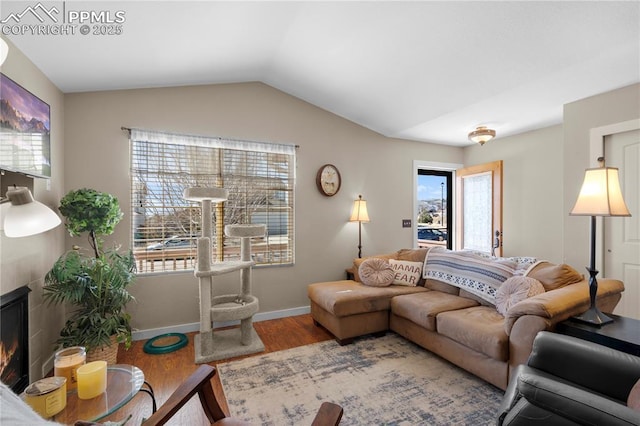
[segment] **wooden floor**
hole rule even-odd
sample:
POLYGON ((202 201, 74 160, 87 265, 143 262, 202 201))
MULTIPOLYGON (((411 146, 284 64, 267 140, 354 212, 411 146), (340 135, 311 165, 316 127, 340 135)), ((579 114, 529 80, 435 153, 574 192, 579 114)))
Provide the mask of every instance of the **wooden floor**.
MULTIPOLYGON (((196 333, 188 333, 189 344, 183 348, 167 354, 155 355, 148 354, 143 351, 144 341, 136 341, 127 352, 121 346, 118 355, 118 363, 135 365, 144 371, 146 381, 152 386, 159 407, 169 396, 198 366, 194 361, 194 337, 196 333)), ((332 339, 333 337, 324 329, 314 325, 309 314, 300 316, 291 317, 254 323, 254 327, 265 345, 265 353, 278 351, 332 339)), ((138 425, 152 413, 151 397, 141 391, 133 400, 112 415, 102 420, 120 421, 130 414, 132 418, 125 426, 138 425)), ((171 420, 170 425, 204 425, 208 424, 196 396, 171 420)), ((228 408, 218 376, 216 375, 213 380, 214 389, 224 410, 228 413, 228 408)), ((214 366, 227 360, 208 363, 214 366)), ((245 357, 233 358, 240 359, 245 357)))

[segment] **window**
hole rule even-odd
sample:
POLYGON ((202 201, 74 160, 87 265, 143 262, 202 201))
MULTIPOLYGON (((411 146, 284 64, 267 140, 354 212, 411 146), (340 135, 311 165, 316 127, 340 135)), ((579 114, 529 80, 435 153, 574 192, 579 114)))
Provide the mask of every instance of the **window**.
POLYGON ((194 269, 197 251, 197 238, 201 236, 200 223, 201 205, 183 199, 183 189, 190 187, 222 187, 229 191, 229 200, 212 206, 213 251, 214 261, 240 259, 240 240, 223 236, 224 225, 233 224, 266 224, 267 236, 252 240, 252 258, 260 265, 285 265, 294 263, 294 214, 295 146, 287 145, 172 134, 132 129, 130 135, 132 240, 139 273, 163 272, 194 269))
POLYGON ((452 248, 451 230, 452 218, 452 179, 453 171, 419 169, 417 171, 417 215, 416 219, 417 229, 417 247, 439 246, 452 248))

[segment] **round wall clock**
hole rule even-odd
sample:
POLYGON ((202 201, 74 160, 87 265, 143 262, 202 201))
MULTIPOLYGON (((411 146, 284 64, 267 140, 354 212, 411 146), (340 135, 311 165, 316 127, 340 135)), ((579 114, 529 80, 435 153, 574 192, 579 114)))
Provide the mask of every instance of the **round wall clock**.
POLYGON ((341 178, 340 174, 338 170, 335 165, 329 164, 324 164, 318 171, 316 177, 316 182, 318 189, 323 195, 328 196, 332 196, 336 194, 339 190, 341 185, 341 178))

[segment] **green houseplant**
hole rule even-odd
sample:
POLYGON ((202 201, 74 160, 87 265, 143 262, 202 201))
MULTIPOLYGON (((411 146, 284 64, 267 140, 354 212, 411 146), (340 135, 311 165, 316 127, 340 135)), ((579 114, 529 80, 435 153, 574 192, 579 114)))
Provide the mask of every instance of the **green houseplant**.
POLYGON ((95 351, 104 351, 105 347, 114 346, 117 355, 117 343, 122 341, 127 349, 131 343, 130 315, 124 310, 126 304, 134 299, 127 288, 135 279, 135 261, 130 250, 127 254, 119 253, 117 247, 104 250, 104 243, 100 236, 112 234, 123 215, 117 199, 110 194, 84 188, 68 192, 62 199, 59 209, 66 220, 65 225, 71 236, 78 236, 87 231, 91 251, 75 247, 61 256, 45 277, 44 298, 50 304, 68 303, 75 308, 72 312, 61 332, 57 342, 61 347, 84 346, 87 350, 87 358, 101 358, 95 351))

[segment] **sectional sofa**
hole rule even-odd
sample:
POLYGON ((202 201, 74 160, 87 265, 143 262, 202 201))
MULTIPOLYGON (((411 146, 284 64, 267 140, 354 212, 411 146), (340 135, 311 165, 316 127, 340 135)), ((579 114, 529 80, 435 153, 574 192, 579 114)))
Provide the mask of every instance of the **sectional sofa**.
MULTIPOLYGON (((462 278, 456 276, 456 272, 438 271, 436 251, 429 254, 429 249, 403 249, 398 252, 354 260, 351 279, 309 284, 308 291, 313 321, 331 332, 339 343, 347 344, 356 337, 374 333, 383 334, 390 330, 455 364, 502 389, 506 389, 510 375, 517 365, 526 363, 535 337, 540 330, 554 330, 556 324, 584 311, 589 307, 588 281, 570 266, 523 258, 496 258, 461 252, 437 253, 446 260, 441 263, 444 267, 462 271, 462 278), (531 292, 519 301, 501 292, 500 287, 492 289, 494 298, 487 297, 485 285, 466 287, 473 280, 464 277, 464 271, 473 269, 470 264, 485 265, 504 269, 509 283, 532 282, 539 291, 531 292), (418 282, 413 283, 404 276, 403 285, 364 284, 359 273, 371 258, 395 263, 396 277, 403 274, 403 265, 422 265, 418 282), (499 297, 501 304, 501 314, 496 306, 495 297, 499 297)), ((619 301, 624 287, 622 281, 611 279, 600 279, 597 296, 598 307, 605 312, 611 312, 619 301)))

